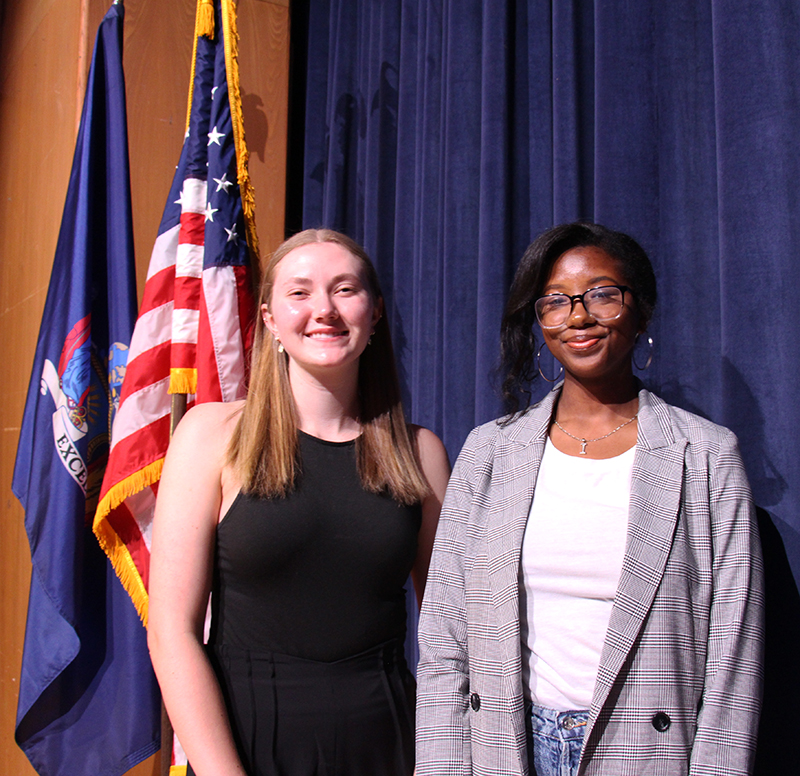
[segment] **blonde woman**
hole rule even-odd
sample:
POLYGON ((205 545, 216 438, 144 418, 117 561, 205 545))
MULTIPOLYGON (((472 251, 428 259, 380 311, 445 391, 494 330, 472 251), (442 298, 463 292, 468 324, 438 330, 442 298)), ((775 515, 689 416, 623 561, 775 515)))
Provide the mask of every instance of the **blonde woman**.
POLYGON ((254 347, 248 399, 237 404, 202 404, 189 411, 177 429, 166 460, 158 496, 152 546, 149 639, 152 658, 170 718, 196 776, 282 776, 408 774, 413 772, 413 680, 402 657, 406 615, 403 585, 410 572, 421 599, 449 466, 443 445, 432 432, 405 423, 391 344, 376 273, 366 253, 348 237, 328 230, 307 230, 287 240, 270 259, 261 286, 261 320, 254 347), (203 626, 209 593, 213 612, 208 646, 203 646, 203 626))

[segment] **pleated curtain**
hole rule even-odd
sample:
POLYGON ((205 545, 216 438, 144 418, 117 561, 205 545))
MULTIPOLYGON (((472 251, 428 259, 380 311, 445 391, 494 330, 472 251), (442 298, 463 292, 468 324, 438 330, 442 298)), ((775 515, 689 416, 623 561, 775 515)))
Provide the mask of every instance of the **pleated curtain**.
MULTIPOLYGON (((500 318, 514 269, 527 244, 549 225, 587 218, 636 236, 654 260, 660 299, 650 331, 655 343, 654 361, 641 379, 665 399, 734 429, 738 436, 761 516, 768 573, 768 670, 759 767, 763 773, 791 773, 796 766, 777 744, 781 713, 800 691, 797 644, 800 636, 800 305, 798 299, 800 268, 800 2, 784 0, 292 0, 292 107, 287 226, 292 229, 324 225, 344 231, 365 245, 378 267, 402 372, 410 418, 438 432, 455 458, 470 428, 503 412, 491 380, 497 362, 500 318)), ((543 371, 558 369, 543 357, 543 371)))

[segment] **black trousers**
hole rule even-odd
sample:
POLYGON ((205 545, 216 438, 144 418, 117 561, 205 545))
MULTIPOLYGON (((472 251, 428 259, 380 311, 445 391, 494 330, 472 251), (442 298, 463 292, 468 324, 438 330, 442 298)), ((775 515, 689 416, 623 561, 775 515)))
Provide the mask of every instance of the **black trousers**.
MULTIPOLYGON (((221 686, 238 751, 248 776, 411 776, 414 768, 414 681, 405 663, 402 642, 395 641, 343 660, 327 663, 271 653, 256 653, 224 646, 208 647, 208 654, 221 686)), ((194 774, 190 764, 187 776, 194 774)))

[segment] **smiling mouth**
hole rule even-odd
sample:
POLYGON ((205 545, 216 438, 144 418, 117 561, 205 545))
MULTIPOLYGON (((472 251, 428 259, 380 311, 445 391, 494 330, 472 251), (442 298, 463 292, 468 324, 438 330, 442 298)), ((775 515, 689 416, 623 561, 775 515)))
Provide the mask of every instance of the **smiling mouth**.
POLYGON ((585 350, 590 348, 600 341, 601 337, 592 337, 594 338, 568 340, 565 344, 571 349, 580 351, 585 350))
POLYGON ((350 332, 347 330, 342 331, 318 332, 312 332, 305 335, 306 336, 313 339, 332 339, 345 336, 350 332))

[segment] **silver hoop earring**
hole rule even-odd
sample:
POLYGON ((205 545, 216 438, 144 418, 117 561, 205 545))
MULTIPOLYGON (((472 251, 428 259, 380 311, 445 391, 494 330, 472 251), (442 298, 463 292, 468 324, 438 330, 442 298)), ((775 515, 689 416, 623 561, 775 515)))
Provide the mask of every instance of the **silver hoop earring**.
POLYGON ((648 335, 646 339, 648 348, 646 360, 644 366, 640 366, 636 359, 636 344, 637 346, 641 335, 637 335, 633 355, 633 363, 636 368, 641 371, 644 371, 648 369, 652 363, 654 351, 654 343, 652 337, 648 335))
POLYGON ((552 379, 547 377, 542 371, 540 363, 540 359, 541 351, 545 344, 542 344, 537 352, 536 357, 536 362, 537 370, 540 376, 546 381, 550 383, 555 383, 559 380, 563 373, 563 366, 559 364, 559 371, 557 375, 552 379))

